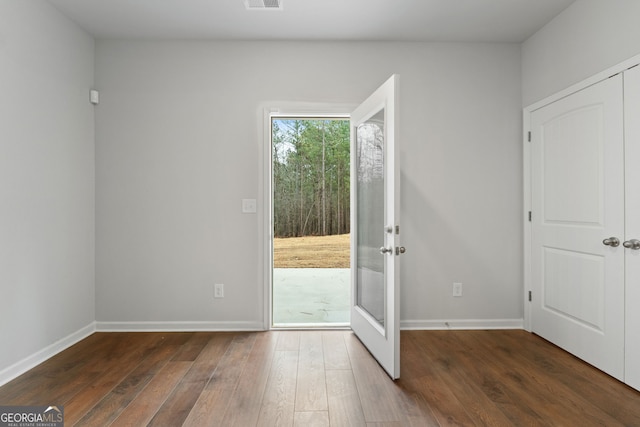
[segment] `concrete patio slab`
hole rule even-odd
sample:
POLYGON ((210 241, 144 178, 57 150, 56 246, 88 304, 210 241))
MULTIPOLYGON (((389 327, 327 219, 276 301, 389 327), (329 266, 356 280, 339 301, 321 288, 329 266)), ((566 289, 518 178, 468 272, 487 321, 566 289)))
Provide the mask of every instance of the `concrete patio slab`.
POLYGON ((310 268, 273 268, 273 323, 275 327, 308 326, 348 326, 350 322, 350 269, 346 268, 337 269, 310 268))

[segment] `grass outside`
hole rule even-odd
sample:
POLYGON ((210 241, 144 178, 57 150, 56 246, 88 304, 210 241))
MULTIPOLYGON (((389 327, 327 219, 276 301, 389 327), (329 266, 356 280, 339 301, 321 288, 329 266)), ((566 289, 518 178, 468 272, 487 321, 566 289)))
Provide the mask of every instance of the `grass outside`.
POLYGON ((315 236, 284 238, 274 238, 274 268, 350 268, 350 234, 342 234, 344 235, 322 236, 315 236))

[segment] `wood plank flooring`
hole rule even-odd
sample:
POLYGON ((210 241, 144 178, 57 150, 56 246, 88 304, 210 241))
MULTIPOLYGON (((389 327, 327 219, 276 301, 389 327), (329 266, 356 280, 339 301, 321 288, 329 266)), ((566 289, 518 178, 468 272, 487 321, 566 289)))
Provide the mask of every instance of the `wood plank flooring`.
POLYGON ((332 426, 592 426, 640 426, 640 393, 630 388, 534 335, 517 331, 403 331, 401 335, 402 355, 401 380, 391 381, 351 331, 198 332, 186 333, 96 333, 0 388, 0 405, 64 405, 66 426, 332 426))

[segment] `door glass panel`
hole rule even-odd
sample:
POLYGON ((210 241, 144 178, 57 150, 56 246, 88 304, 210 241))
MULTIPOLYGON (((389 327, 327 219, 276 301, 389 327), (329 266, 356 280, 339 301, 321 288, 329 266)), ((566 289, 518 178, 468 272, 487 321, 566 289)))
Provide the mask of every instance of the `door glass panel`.
POLYGON ((368 120, 358 126, 356 130, 357 192, 357 242, 356 301, 358 306, 370 314, 378 323, 384 327, 385 321, 385 303, 384 256, 380 250, 384 245, 384 191, 385 185, 384 172, 384 108, 368 120))

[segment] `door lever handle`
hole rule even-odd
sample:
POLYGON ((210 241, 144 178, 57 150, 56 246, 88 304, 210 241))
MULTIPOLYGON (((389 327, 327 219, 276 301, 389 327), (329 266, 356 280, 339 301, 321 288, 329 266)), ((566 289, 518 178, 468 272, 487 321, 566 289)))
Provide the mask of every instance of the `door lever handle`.
POLYGON ((604 239, 602 243, 605 245, 613 247, 616 247, 620 245, 620 242, 618 238, 615 237, 612 237, 604 239))

